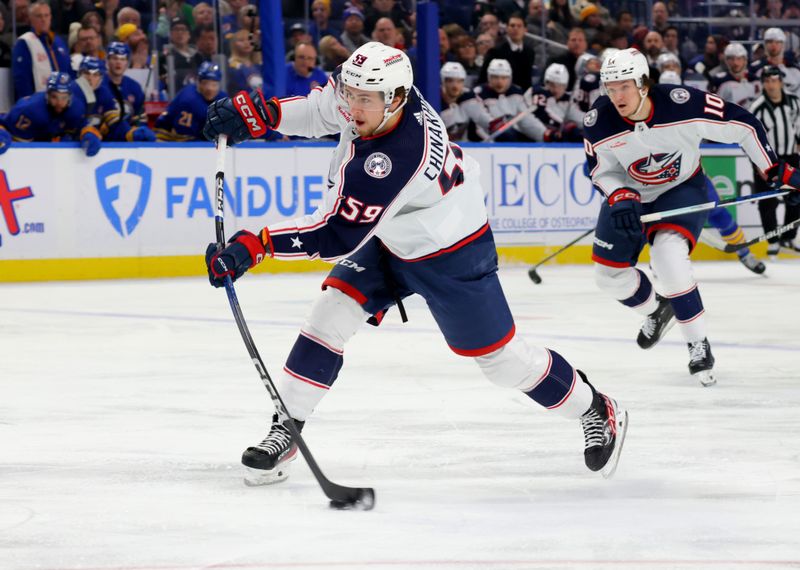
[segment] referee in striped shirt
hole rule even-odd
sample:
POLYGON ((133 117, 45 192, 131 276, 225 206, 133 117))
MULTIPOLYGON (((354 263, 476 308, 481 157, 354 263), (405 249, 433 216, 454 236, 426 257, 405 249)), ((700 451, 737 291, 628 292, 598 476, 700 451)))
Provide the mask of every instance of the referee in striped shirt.
MULTIPOLYGON (((763 93, 750 105, 750 110, 763 124, 767 132, 768 139, 779 158, 794 167, 800 166, 797 153, 797 146, 800 141, 800 99, 796 96, 785 92, 783 82, 784 73, 778 66, 768 65, 762 69, 761 78, 763 93)), ((758 205, 763 228, 767 232, 774 230, 778 225, 776 211, 778 204, 777 197, 760 201, 758 205)), ((793 228, 778 237, 770 238, 767 253, 772 256, 778 254, 781 247, 800 252, 800 248, 795 242, 797 229, 793 228)), ((784 224, 788 224, 800 217, 800 204, 791 205, 785 203, 785 211, 784 224)), ((768 184, 754 169, 754 184, 756 193, 769 190, 768 184)))

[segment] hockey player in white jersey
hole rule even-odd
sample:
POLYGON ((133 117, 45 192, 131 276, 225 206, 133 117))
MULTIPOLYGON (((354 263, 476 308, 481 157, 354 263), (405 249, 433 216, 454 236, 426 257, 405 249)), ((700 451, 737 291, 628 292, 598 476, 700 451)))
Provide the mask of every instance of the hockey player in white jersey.
POLYGON ((625 49, 603 62, 600 78, 609 96, 600 97, 584 119, 585 147, 592 182, 607 198, 599 213, 593 248, 597 284, 606 293, 646 317, 637 339, 639 346, 646 349, 656 344, 676 320, 689 349, 689 371, 705 386, 716 382, 712 372, 714 360, 707 337, 704 309, 689 257, 707 216, 707 212, 686 214, 647 224, 640 222, 640 215, 707 202, 706 178, 700 164, 700 144, 703 139, 740 145, 754 164, 769 176, 796 187, 800 184, 800 174, 777 158, 767 141, 763 126, 752 114, 711 94, 690 87, 652 84, 646 59, 637 49, 625 49), (650 245, 651 266, 660 284, 661 294, 655 292, 649 278, 635 266, 642 249, 648 241, 650 245))
MULTIPOLYGON (((474 90, 477 100, 481 102, 489 118, 489 124, 484 128, 481 124, 478 131, 482 138, 486 139, 499 130, 509 121, 514 118, 520 113, 526 111, 527 107, 523 99, 523 92, 520 87, 512 83, 512 70, 508 61, 504 59, 492 59, 487 68, 487 83, 476 86, 474 90)), ((513 142, 521 139, 518 125, 516 129, 511 128, 501 134, 494 139, 499 142, 513 142)), ((527 118, 521 122, 526 122, 527 118)))
POLYGON ((440 116, 446 125, 449 141, 463 141, 469 138, 480 140, 477 136, 474 126, 479 125, 484 129, 488 129, 489 117, 486 110, 471 90, 465 87, 466 71, 461 63, 455 62, 445 62, 440 70, 442 109, 440 116))
POLYGON ((746 48, 740 43, 732 42, 725 47, 724 55, 727 71, 720 71, 712 74, 709 86, 709 91, 713 92, 726 101, 731 102, 748 109, 752 102, 760 95, 760 82, 752 81, 748 74, 748 56, 746 48))
POLYGON ((531 116, 520 122, 518 127, 521 132, 531 139, 538 142, 579 142, 583 139, 581 127, 584 114, 572 100, 571 95, 568 90, 569 80, 569 72, 564 64, 552 63, 546 69, 544 75, 544 87, 532 87, 525 92, 524 99, 526 106, 532 107, 531 116))
POLYGON ((573 102, 583 114, 587 113, 594 102, 601 94, 599 75, 601 64, 601 58, 589 52, 587 52, 578 57, 575 67, 576 80, 572 92, 572 98, 573 102))
MULTIPOLYGON (((403 315, 401 299, 415 293, 423 296, 447 343, 455 353, 473 358, 488 379, 501 386, 518 389, 542 406, 583 424, 585 439, 584 460, 590 469, 611 475, 620 454, 628 415, 613 400, 595 391, 584 375, 553 350, 529 346, 515 331, 514 321, 497 277, 497 255, 486 212, 477 163, 448 139, 442 120, 414 87, 410 61, 402 51, 374 42, 359 47, 322 88, 313 90, 309 96, 267 100, 259 90, 216 102, 209 107, 206 135, 211 140, 224 133, 234 143, 263 135, 273 128, 287 135, 311 137, 341 133, 330 165, 328 187, 321 206, 312 215, 270 225, 255 233, 239 231, 220 252, 211 243, 206 254, 210 282, 217 287, 223 286, 225 277, 238 278, 268 255, 276 259, 322 259, 337 263, 322 284, 324 290, 312 308, 281 373, 274 381, 291 417, 300 428, 336 380, 343 363, 344 346, 366 320, 377 326, 394 304, 403 315)), ((287 476, 287 465, 298 453, 287 429, 274 418, 268 435, 261 443, 246 450, 241 461, 250 469, 248 480, 256 484, 279 481, 287 476)))

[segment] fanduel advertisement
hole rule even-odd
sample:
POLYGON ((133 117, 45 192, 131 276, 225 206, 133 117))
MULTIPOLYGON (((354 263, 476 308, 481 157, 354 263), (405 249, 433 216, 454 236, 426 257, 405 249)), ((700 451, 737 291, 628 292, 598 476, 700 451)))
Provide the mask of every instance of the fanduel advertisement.
MULTIPOLYGON (((94 158, 88 158, 77 148, 59 145, 13 146, 0 160, 0 259, 35 259, 199 255, 214 238, 213 209, 215 150, 209 146, 108 145, 94 158)), ((594 226, 601 198, 583 171, 584 158, 582 146, 465 145, 464 150, 479 161, 487 211, 499 245, 561 245, 594 226)), ((225 227, 229 236, 241 228, 256 231, 267 224, 308 214, 317 208, 325 191, 332 145, 266 145, 252 144, 228 150, 225 195, 225 227)), ((752 172, 740 150, 730 148, 710 150, 707 167, 723 198, 735 193, 748 193, 752 172)), ((747 223, 748 216, 739 210, 739 220, 747 223)))

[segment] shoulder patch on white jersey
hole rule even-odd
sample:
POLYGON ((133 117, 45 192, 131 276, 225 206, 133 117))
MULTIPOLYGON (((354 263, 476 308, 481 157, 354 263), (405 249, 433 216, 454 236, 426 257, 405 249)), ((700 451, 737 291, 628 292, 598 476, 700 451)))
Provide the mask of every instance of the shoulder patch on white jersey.
POLYGON ((688 101, 690 97, 690 93, 685 89, 681 88, 677 88, 670 91, 670 97, 672 101, 678 104, 682 104, 688 101))
POLYGON ((598 114, 597 109, 592 109, 585 115, 583 120, 584 126, 589 127, 593 126, 597 122, 598 114))
POLYGON ((389 157, 385 153, 377 152, 370 155, 365 161, 364 166, 365 171, 371 176, 375 178, 382 179, 389 175, 392 169, 392 163, 389 157))
POLYGON ((584 75, 583 80, 587 82, 593 82, 597 79, 596 78, 595 74, 591 73, 588 73, 584 75))

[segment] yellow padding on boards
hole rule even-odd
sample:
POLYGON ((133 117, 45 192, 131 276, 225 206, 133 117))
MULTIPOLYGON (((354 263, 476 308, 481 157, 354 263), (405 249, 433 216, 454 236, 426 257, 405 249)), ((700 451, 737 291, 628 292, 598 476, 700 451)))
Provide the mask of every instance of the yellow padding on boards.
MULTIPOLYGON (((0 282, 16 282, 132 278, 154 278, 196 276, 207 275, 202 255, 192 256, 57 259, 33 260, 0 260, 0 282)), ((503 246, 498 249, 501 264, 519 264, 532 265, 558 250, 561 246, 503 246)), ((279 261, 268 259, 252 271, 256 273, 323 272, 330 271, 331 264, 321 261, 279 261)), ((567 249, 548 263, 553 264, 591 264, 591 245, 577 245, 567 249)), ((736 260, 735 254, 727 254, 703 244, 699 244, 692 255, 692 260, 736 260)), ((765 256, 767 246, 762 243, 751 248, 757 256, 765 256)), ((646 247, 640 259, 643 264, 649 261, 649 248, 646 247)))

